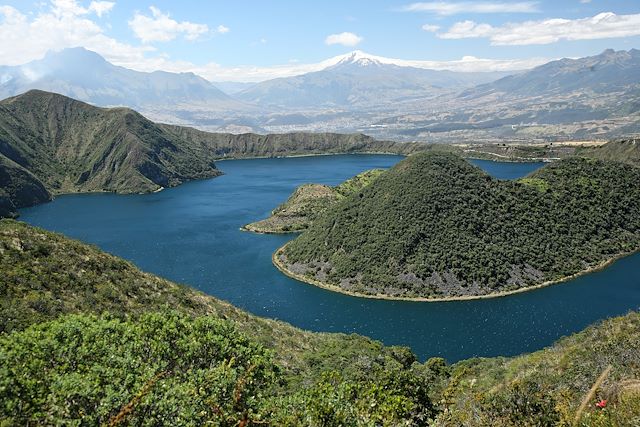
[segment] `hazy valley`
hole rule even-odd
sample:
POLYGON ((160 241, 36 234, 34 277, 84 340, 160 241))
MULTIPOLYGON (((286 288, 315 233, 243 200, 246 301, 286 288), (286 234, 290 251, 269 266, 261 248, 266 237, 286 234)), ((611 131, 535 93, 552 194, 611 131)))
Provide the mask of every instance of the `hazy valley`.
POLYGON ((297 76, 281 78, 255 83, 223 83, 229 93, 224 93, 212 83, 193 74, 157 73, 140 73, 111 65, 97 54, 79 48, 48 54, 44 59, 17 67, 3 67, 0 71, 0 93, 6 97, 37 89, 55 92, 100 106, 124 106, 135 108, 151 120, 191 126, 210 131, 238 133, 338 132, 345 133, 360 132, 382 139, 434 142, 450 142, 549 141, 605 139, 638 134, 640 91, 636 77, 640 70, 640 52, 635 49, 624 51, 608 50, 597 56, 553 61, 530 70, 510 72, 466 72, 424 69, 396 60, 370 55, 359 51, 327 60, 326 69, 297 76))

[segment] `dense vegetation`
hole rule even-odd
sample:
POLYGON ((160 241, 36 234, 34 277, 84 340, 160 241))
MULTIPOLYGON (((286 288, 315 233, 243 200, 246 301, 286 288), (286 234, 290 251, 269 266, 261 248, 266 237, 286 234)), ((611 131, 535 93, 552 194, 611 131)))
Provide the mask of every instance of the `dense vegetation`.
POLYGON ((361 294, 378 294, 408 297, 479 295, 516 289, 562 278, 599 265, 617 255, 639 250, 640 244, 640 169, 620 163, 581 158, 570 158, 553 163, 518 181, 502 181, 494 179, 459 157, 443 154, 416 154, 406 159, 359 192, 333 207, 298 238, 286 246, 281 260, 296 274, 361 294))
POLYGON ((192 318, 176 313, 144 314, 135 322, 90 315, 75 315, 42 324, 0 339, 0 395, 5 422, 20 425, 35 423, 52 425, 79 419, 86 425, 103 425, 108 422, 115 423, 119 416, 129 424, 154 425, 181 425, 219 420, 219 425, 236 425, 242 419, 258 420, 260 416, 260 394, 275 382, 277 372, 267 351, 236 331, 230 323, 209 317, 192 318))
POLYGON ((580 411, 579 426, 622 426, 638 424, 640 396, 640 315, 634 313, 596 325, 545 350, 514 358, 475 359, 448 365, 438 357, 421 364, 407 348, 389 347, 357 335, 308 333, 276 321, 257 318, 199 292, 138 271, 131 264, 81 243, 11 220, 0 221, 0 322, 0 425, 156 425, 160 424, 183 425, 204 424, 226 426, 251 425, 367 426, 432 425, 443 426, 481 426, 570 425, 580 411), (589 393, 596 380, 610 364, 608 375, 589 393), (608 400, 605 409, 594 405, 602 399, 608 400), (578 411, 583 399, 587 406, 578 411))
POLYGON ((513 358, 474 359, 460 362, 450 368, 448 384, 441 391, 446 408, 439 418, 440 424, 450 426, 548 426, 552 425, 573 426, 634 426, 640 424, 640 315, 633 313, 623 317, 607 320, 570 337, 561 340, 550 348, 513 358), (605 405, 601 408, 595 405, 604 401, 605 405), (578 409, 583 402, 585 406, 583 410, 578 409), (602 374, 602 382, 597 381, 602 374))
POLYGON ((244 230, 262 233, 278 233, 297 232, 307 229, 315 219, 340 200, 360 190, 367 185, 383 172, 380 168, 360 173, 335 187, 319 184, 306 184, 299 186, 285 202, 272 211, 272 215, 268 218, 243 226, 244 230))
POLYGON ((5 217, 17 216, 17 207, 25 207, 51 200, 51 195, 40 181, 28 171, 19 165, 0 154, 0 218, 5 217))

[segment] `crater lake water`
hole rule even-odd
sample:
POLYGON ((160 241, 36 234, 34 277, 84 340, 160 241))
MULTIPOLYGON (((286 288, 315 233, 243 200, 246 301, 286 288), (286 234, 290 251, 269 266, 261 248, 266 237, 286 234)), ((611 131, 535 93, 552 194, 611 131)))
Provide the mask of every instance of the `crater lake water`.
MULTIPOLYGON (((606 269, 562 284, 507 297, 484 300, 434 303, 374 300, 346 296, 292 280, 281 274, 271 263, 271 254, 294 235, 260 235, 239 231, 242 225, 268 216, 271 210, 286 199, 297 185, 312 182, 334 185, 364 170, 390 167, 402 157, 381 155, 338 155, 310 157, 219 161, 218 166, 226 174, 217 178, 189 183, 157 193, 142 195, 92 194, 59 196, 53 202, 20 211, 23 221, 94 244, 107 251, 131 261, 143 270, 192 286, 260 316, 276 318, 308 330, 362 334, 380 340, 387 345, 407 345, 422 359, 440 355, 452 362, 474 356, 514 355, 539 349, 600 319, 625 313, 640 308, 640 254, 621 259, 606 269)), ((497 178, 510 179, 523 176, 540 167, 541 163, 507 163, 471 161, 497 178)))

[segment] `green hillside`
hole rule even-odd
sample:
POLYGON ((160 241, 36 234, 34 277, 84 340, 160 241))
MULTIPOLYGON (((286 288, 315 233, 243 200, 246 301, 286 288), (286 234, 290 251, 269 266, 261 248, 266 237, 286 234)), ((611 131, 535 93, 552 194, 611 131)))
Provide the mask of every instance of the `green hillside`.
POLYGON ((279 233, 298 232, 306 229, 323 213, 339 201, 368 185, 384 171, 380 169, 375 169, 360 173, 335 187, 319 184, 306 184, 299 186, 285 202, 273 210, 271 217, 243 226, 244 230, 261 233, 279 233))
POLYGON ((640 424, 640 328, 640 315, 633 313, 626 316, 607 320, 572 336, 563 339, 547 349, 512 358, 491 358, 465 360, 454 365, 447 371, 448 380, 441 390, 444 408, 435 425, 450 426, 584 426, 612 427, 633 426, 640 424), (606 405, 603 409, 595 405, 604 400, 606 405))
POLYGON ((245 134, 239 135, 206 133, 190 128, 152 123, 135 111, 125 108, 102 109, 55 93, 33 90, 21 95, 0 101, 0 216, 15 216, 17 208, 30 206, 50 199, 52 195, 65 193, 106 191, 122 193, 143 193, 177 185, 189 180, 216 176, 220 174, 213 161, 222 158, 361 152, 412 152, 418 145, 378 141, 366 136, 357 134, 347 135, 323 133, 268 135, 245 134))
POLYGON ((16 163, 1 155, 0 156, 0 218, 5 217, 17 216, 17 207, 26 207, 51 200, 51 196, 42 182, 27 170, 16 163))
POLYGON ((570 425, 580 411, 579 426, 625 426, 637 424, 640 405, 640 315, 635 313, 603 322, 542 351, 513 358, 470 359, 450 366, 437 357, 420 364, 407 348, 389 347, 356 335, 305 332, 279 321, 258 318, 202 293, 140 271, 127 262, 85 244, 11 220, 1 220, 0 225, 0 415, 0 425, 176 425, 379 426, 427 425, 444 426, 535 426, 570 425), (610 364, 611 369, 589 394, 596 380, 610 364), (594 406, 602 399, 609 401, 603 410, 594 406))
POLYGON ((569 158, 552 164, 519 181, 498 181, 457 156, 444 154, 416 154, 404 160, 357 193, 340 202, 276 255, 277 265, 296 278, 358 295, 402 297, 465 297, 512 291, 559 279, 599 266, 613 257, 640 249, 640 170, 625 164, 580 158, 569 158))
POLYGON ((206 414, 196 420, 212 421, 214 425, 236 425, 246 411, 259 418, 265 416, 279 420, 275 425, 320 425, 320 421, 333 399, 343 400, 338 417, 383 417, 394 422, 432 416, 432 407, 421 373, 414 370, 415 356, 406 348, 384 346, 378 342, 356 335, 310 333, 278 321, 259 318, 197 291, 139 271, 128 262, 100 251, 94 247, 11 220, 0 220, 0 403, 0 424, 26 424, 28 420, 70 420, 85 416, 89 425, 102 423, 114 416, 159 374, 166 375, 146 398, 160 401, 134 415, 133 420, 167 418, 173 425, 192 425, 194 414, 209 405, 206 414), (211 411, 217 405, 235 416, 221 423, 211 411), (233 392, 246 383, 248 396, 235 404, 233 392), (313 406, 306 403, 334 385, 338 388, 313 406), (203 393, 195 402, 190 401, 194 392, 203 393), (109 358, 114 352, 119 355, 117 362, 109 358), (221 347, 226 353, 213 353, 221 347))
MULTIPOLYGON (((187 180, 215 176, 220 173, 215 167, 212 154, 192 146, 170 134, 132 110, 123 108, 107 109, 98 108, 60 95, 39 91, 30 91, 23 95, 0 101, 0 171, 4 176, 11 167, 6 164, 17 165, 41 182, 51 194, 83 191, 150 192, 159 188, 177 185, 187 180)), ((29 202, 20 197, 10 194, 16 207, 28 206, 29 202)))

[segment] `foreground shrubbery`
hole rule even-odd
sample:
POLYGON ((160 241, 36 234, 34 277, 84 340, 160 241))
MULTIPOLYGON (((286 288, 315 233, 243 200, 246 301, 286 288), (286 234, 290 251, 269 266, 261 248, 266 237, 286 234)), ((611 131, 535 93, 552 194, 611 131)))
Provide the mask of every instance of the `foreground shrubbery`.
POLYGON ((522 426, 571 425, 586 395, 587 403, 577 426, 628 426, 640 423, 640 315, 634 313, 596 325, 543 351, 514 358, 473 359, 452 365, 435 358, 420 364, 407 348, 389 347, 357 335, 321 334, 301 331, 283 323, 257 318, 198 292, 138 271, 130 264, 87 245, 13 221, 0 221, 0 322, 0 425, 170 425, 385 426, 430 425, 447 426, 522 426), (590 397, 589 390, 608 365, 612 369, 590 397), (598 408, 594 404, 606 400, 606 407, 598 408))
POLYGON ((186 425, 203 424, 229 426, 269 423, 275 425, 366 425, 395 425, 404 421, 425 422, 435 415, 428 394, 427 385, 419 375, 401 365, 385 369, 377 367, 359 377, 346 378, 337 371, 328 371, 299 391, 278 394, 278 382, 283 381, 269 351, 236 330, 230 322, 207 317, 192 317, 174 312, 144 314, 134 321, 125 321, 108 316, 72 315, 33 326, 22 331, 0 337, 0 417, 8 424, 58 424, 81 420, 84 425, 186 425))
POLYGON ((0 339, 0 395, 3 417, 12 423, 23 425, 31 423, 56 424, 81 419, 85 425, 100 425, 120 419, 134 425, 176 425, 201 424, 212 421, 219 425, 237 425, 240 420, 258 420, 263 417, 261 396, 276 380, 277 370, 268 352, 235 330, 230 323, 209 317, 189 318, 177 313, 144 314, 136 322, 124 322, 115 318, 75 315, 32 327, 22 332, 11 334, 0 339))

